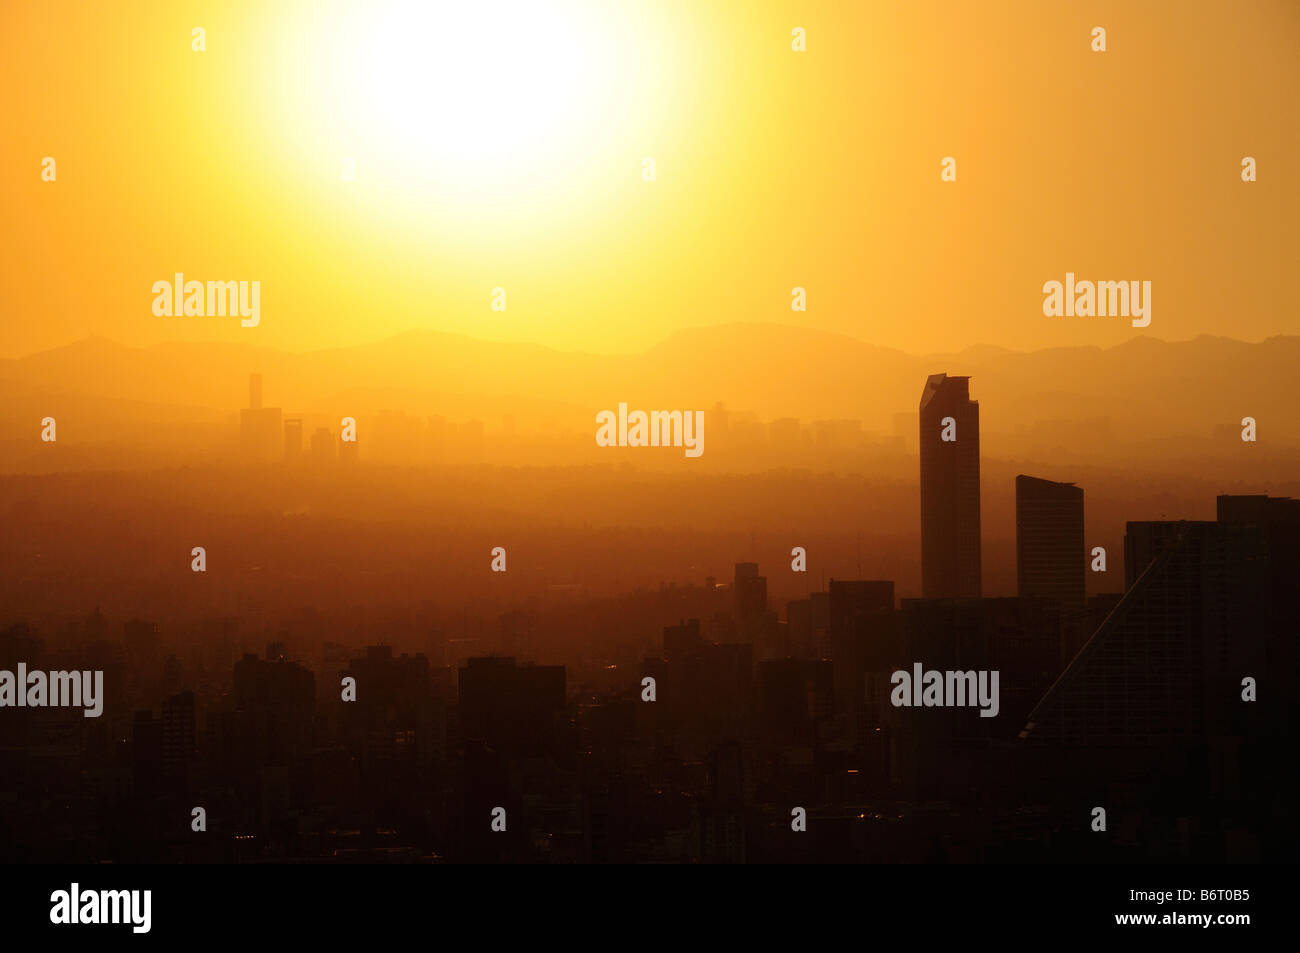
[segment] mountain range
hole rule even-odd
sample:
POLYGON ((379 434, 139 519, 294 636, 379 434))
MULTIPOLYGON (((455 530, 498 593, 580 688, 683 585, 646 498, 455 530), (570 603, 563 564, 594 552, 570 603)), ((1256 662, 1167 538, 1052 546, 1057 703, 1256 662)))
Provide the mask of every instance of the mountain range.
POLYGON ((678 331, 642 353, 610 355, 557 351, 536 344, 495 342, 428 330, 412 330, 374 343, 300 353, 236 344, 169 343, 135 348, 97 337, 0 363, 0 387, 6 409, 0 424, 0 441, 25 440, 45 415, 60 417, 61 435, 111 441, 145 426, 163 430, 228 424, 235 410, 248 404, 248 374, 263 374, 265 403, 292 413, 335 415, 389 411, 487 421, 489 430, 509 415, 522 433, 588 429, 597 411, 627 400, 633 407, 707 410, 722 401, 731 410, 752 411, 763 421, 791 417, 803 420, 859 418, 868 431, 906 432, 905 414, 914 414, 928 374, 971 375, 971 395, 980 402, 982 434, 1055 433, 1067 442, 1072 427, 1122 443, 1237 436, 1243 416, 1257 419, 1260 445, 1300 445, 1300 420, 1294 374, 1300 366, 1300 336, 1277 336, 1254 344, 1211 335, 1170 343, 1143 334, 1113 348, 1067 347, 1025 352, 984 345, 949 354, 914 355, 842 335, 775 324, 726 324, 678 331))

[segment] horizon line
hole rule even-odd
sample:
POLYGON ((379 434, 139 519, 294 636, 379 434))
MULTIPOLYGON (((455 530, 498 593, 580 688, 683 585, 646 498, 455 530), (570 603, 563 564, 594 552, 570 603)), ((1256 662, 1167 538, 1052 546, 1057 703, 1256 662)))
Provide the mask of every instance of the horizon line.
POLYGON ((767 321, 731 321, 712 324, 693 325, 675 329, 641 350, 604 352, 563 349, 531 340, 514 340, 480 337, 458 331, 446 331, 428 327, 411 327, 386 336, 349 344, 340 344, 295 351, 272 345, 242 344, 233 341, 169 339, 146 344, 131 344, 94 332, 64 343, 16 355, 0 356, 0 361, 21 361, 88 342, 101 341, 126 349, 144 351, 172 345, 189 346, 239 346, 296 356, 301 356, 368 347, 387 343, 410 334, 436 335, 488 344, 530 347, 561 354, 607 357, 640 356, 684 333, 736 327, 762 327, 788 329, 817 336, 850 340, 865 346, 915 358, 955 357, 975 350, 990 349, 1012 354, 1027 355, 1059 350, 1090 349, 1106 352, 1144 339, 1163 344, 1185 344, 1207 339, 1255 346, 1276 340, 1300 337, 1294 334, 1275 334, 1256 340, 1204 333, 1186 339, 1167 339, 1143 333, 1112 345, 1084 344, 1065 344, 1026 350, 1021 350, 986 342, 977 342, 955 350, 920 353, 880 344, 853 335, 795 324, 767 321))

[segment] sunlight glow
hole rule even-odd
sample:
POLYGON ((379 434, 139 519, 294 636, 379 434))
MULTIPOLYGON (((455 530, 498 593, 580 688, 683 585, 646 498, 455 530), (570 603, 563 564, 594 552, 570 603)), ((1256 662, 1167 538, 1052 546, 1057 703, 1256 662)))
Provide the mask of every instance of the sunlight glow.
POLYGON ((545 147, 547 137, 573 136, 577 121, 592 111, 588 91, 594 87, 592 37, 582 35, 583 24, 539 3, 498 1, 467 4, 405 4, 392 8, 381 18, 367 39, 357 83, 360 108, 373 117, 375 135, 421 148, 435 156, 466 161, 493 161, 524 148, 545 147))
POLYGON ((294 124, 298 148, 313 151, 330 170, 343 157, 356 157, 358 183, 379 187, 405 206, 431 198, 442 204, 468 201, 490 217, 507 205, 513 214, 538 214, 538 206, 573 198, 612 160, 625 165, 617 174, 634 177, 640 160, 629 138, 652 128, 668 90, 656 86, 656 73, 664 61, 651 36, 614 6, 577 0, 477 0, 473 3, 395 0, 362 8, 346 7, 315 18, 311 35, 300 38, 283 83, 289 95, 281 112, 294 124))

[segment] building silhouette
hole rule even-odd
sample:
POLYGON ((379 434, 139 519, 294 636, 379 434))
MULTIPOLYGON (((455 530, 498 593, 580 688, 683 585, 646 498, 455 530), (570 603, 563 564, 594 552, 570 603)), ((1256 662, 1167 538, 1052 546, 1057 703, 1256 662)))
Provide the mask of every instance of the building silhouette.
POLYGON ((924 598, 978 598, 981 594, 979 404, 969 398, 969 378, 939 374, 928 377, 920 402, 921 524, 922 590, 924 598))
POLYGON ((390 645, 367 646, 365 657, 351 660, 345 674, 355 679, 358 690, 356 701, 344 707, 342 725, 346 742, 355 755, 364 775, 389 780, 399 771, 424 765, 445 753, 446 738, 445 711, 433 696, 428 660, 423 654, 394 656, 390 645))
POLYGON ((751 643, 755 648, 756 657, 764 658, 783 657, 788 654, 788 641, 785 637, 786 627, 778 623, 776 614, 767 608, 767 578, 759 574, 758 563, 745 562, 735 564, 734 582, 737 635, 740 641, 751 643))
POLYGON ((1300 670, 1296 634, 1300 629, 1300 601, 1295 596, 1295 587, 1300 575, 1300 500, 1259 495, 1220 495, 1217 499, 1217 519, 1224 525, 1254 527, 1261 533, 1268 559, 1267 576, 1268 618, 1264 634, 1262 669, 1268 671, 1275 689, 1260 698, 1259 706, 1266 714, 1257 726, 1259 733, 1276 739, 1279 744, 1288 744, 1298 723, 1297 708, 1300 704, 1300 670))
POLYGON ((247 459, 259 462, 266 462, 279 459, 284 451, 282 428, 282 408, 267 408, 262 406, 262 374, 251 374, 249 380, 249 407, 241 410, 241 449, 247 459))
POLYGON ((1269 581, 1269 557, 1265 534, 1257 525, 1212 521, 1128 522, 1125 540, 1126 593, 1035 707, 1021 736, 1032 743, 1051 743, 1068 747, 1168 749, 1171 744, 1191 744, 1229 731, 1242 675, 1263 670, 1265 637, 1273 610, 1269 581))
POLYGON ((1085 581, 1083 489, 1071 483, 1060 483, 1018 474, 1016 478, 1016 523, 1018 592, 1020 596, 1056 600, 1064 609, 1082 609, 1086 602, 1085 581))
POLYGON ((190 690, 185 690, 170 697, 163 703, 161 725, 162 760, 165 768, 178 772, 193 758, 196 746, 196 709, 194 692, 190 690))
POLYGON ((466 742, 479 742, 494 750, 512 752, 539 752, 557 750, 565 711, 566 678, 564 666, 518 665, 513 657, 477 657, 468 659, 458 673, 459 713, 461 733, 466 742))
POLYGON ((830 657, 829 624, 829 592, 811 592, 807 599, 791 600, 787 603, 787 615, 791 652, 795 657, 812 658, 830 657))
POLYGON ((882 669, 890 656, 896 637, 896 617, 894 611, 894 583, 887 580, 833 580, 829 582, 828 607, 829 651, 832 661, 834 698, 837 709, 848 717, 849 738, 858 745, 876 728, 870 717, 866 694, 866 672, 882 669))
POLYGON ((743 625, 751 618, 765 611, 767 607, 767 578, 759 575, 759 567, 757 563, 749 562, 735 563, 734 582, 737 620, 743 625))

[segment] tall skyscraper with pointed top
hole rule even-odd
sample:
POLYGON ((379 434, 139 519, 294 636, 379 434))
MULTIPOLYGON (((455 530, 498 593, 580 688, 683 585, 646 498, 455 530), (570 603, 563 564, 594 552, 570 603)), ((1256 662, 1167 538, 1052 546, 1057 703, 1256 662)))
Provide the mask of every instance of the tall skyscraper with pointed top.
POLYGON ((919 405, 920 426, 922 595, 926 598, 978 598, 981 594, 979 404, 969 397, 969 376, 929 375, 919 405))

